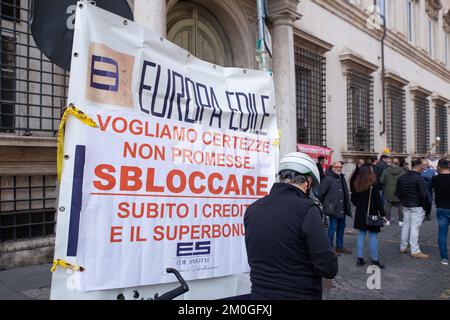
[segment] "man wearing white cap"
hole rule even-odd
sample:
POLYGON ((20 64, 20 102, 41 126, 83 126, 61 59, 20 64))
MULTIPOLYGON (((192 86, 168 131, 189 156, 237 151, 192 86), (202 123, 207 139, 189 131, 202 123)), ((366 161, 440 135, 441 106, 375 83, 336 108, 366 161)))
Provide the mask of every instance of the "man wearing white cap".
POLYGON ((322 278, 333 279, 338 271, 337 259, 333 252, 325 230, 322 224, 320 208, 308 197, 312 186, 320 183, 320 176, 315 162, 305 154, 296 152, 286 155, 281 161, 279 167, 279 182, 274 184, 269 195, 253 203, 247 210, 244 217, 245 237, 252 287, 252 299, 264 300, 269 299, 322 299, 322 278))

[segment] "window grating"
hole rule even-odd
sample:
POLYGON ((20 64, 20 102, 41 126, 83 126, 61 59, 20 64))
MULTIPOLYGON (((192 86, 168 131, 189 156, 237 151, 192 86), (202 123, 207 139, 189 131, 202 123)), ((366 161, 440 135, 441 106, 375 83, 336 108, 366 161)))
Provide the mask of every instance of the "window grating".
POLYGON ((401 87, 394 85, 388 84, 386 87, 387 109, 386 125, 387 129, 387 138, 388 146, 392 152, 401 153, 406 153, 406 131, 405 108, 405 91, 401 87))
POLYGON ((53 235, 55 230, 56 176, 47 176, 0 176, 0 241, 24 239, 53 235))
POLYGON ((325 94, 326 90, 325 71, 325 58, 311 51, 295 46, 296 82, 297 125, 297 142, 311 145, 326 146, 326 109, 325 94))
POLYGON ((373 152, 374 148, 373 127, 373 77, 367 74, 354 70, 349 70, 347 74, 347 136, 348 150, 355 151, 373 152))
POLYGON ((444 105, 436 105, 435 119, 436 121, 436 137, 440 137, 440 141, 436 146, 436 152, 441 155, 446 155, 448 152, 448 122, 447 107, 444 105))
POLYGON ((430 142, 430 131, 429 102, 426 96, 419 95, 415 95, 414 99, 415 113, 415 145, 417 154, 427 154, 429 150, 430 142))
POLYGON ((0 0, 1 20, 0 25, 1 51, 0 67, 1 71, 0 76, 0 132, 22 135, 55 136, 58 129, 62 109, 66 104, 66 100, 68 85, 68 73, 51 63, 36 47, 30 31, 30 25, 28 21, 31 0, 14 1, 8 0, 0 0))
POLYGON ((20 22, 20 0, 2 0, 1 3, 0 7, 1 13, 1 20, 6 20, 16 22, 20 22))

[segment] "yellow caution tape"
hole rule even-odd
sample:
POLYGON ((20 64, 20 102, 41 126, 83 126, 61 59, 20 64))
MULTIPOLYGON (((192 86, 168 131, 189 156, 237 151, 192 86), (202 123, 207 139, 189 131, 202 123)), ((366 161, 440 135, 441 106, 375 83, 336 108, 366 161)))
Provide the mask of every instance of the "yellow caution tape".
POLYGON ((61 259, 55 259, 57 260, 53 260, 53 264, 51 270, 50 268, 51 273, 55 271, 57 266, 64 268, 69 269, 73 271, 77 271, 82 272, 86 270, 86 269, 80 266, 69 263, 61 259))
POLYGON ((64 154, 64 129, 66 121, 69 115, 74 116, 87 125, 94 127, 98 127, 94 120, 78 109, 71 103, 66 109, 62 117, 60 122, 57 140, 57 166, 58 182, 62 181, 61 180, 62 166, 62 161, 64 154))
POLYGON ((279 129, 278 132, 278 136, 275 140, 274 138, 273 145, 274 146, 279 146, 281 137, 281 129, 279 129))

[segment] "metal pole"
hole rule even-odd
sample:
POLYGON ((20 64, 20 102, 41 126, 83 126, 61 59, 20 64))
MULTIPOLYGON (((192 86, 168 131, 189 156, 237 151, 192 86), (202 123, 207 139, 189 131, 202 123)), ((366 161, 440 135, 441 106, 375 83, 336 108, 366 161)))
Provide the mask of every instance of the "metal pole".
POLYGON ((382 98, 383 110, 382 114, 383 118, 382 123, 382 131, 380 132, 380 136, 382 136, 386 131, 386 100, 385 79, 385 39, 387 31, 386 28, 386 20, 385 15, 386 11, 386 2, 384 2, 383 5, 383 11, 381 14, 382 19, 383 23, 383 34, 381 40, 381 71, 382 93, 382 98))
POLYGON ((268 53, 265 47, 264 39, 265 17, 266 19, 265 10, 265 0, 257 0, 257 10, 258 18, 257 16, 258 30, 258 37, 256 45, 256 59, 258 64, 258 68, 262 70, 270 71, 268 57, 268 53))

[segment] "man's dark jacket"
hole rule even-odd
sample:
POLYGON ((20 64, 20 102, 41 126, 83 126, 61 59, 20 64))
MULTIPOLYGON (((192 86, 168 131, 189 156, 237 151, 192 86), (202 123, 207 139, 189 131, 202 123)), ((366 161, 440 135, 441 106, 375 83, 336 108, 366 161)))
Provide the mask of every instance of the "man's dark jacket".
POLYGON ((334 278, 338 271, 338 264, 321 221, 320 210, 301 190, 292 185, 284 183, 275 183, 271 189, 270 194, 250 205, 244 216, 245 238, 248 260, 251 269, 250 274, 253 295, 270 299, 322 299, 322 277, 329 279, 334 278))
POLYGON ((386 162, 382 160, 380 160, 378 164, 374 167, 374 172, 377 178, 377 181, 380 181, 381 175, 382 175, 384 171, 388 166, 386 162))
POLYGON ((321 163, 316 163, 319 173, 320 177, 321 180, 319 181, 322 182, 325 177, 325 174, 321 163))
POLYGON ((424 178, 418 173, 414 171, 411 171, 406 174, 400 177, 397 184, 396 196, 400 199, 402 206, 407 207, 421 207, 425 209, 427 205, 427 186, 424 178))
POLYGON ((320 185, 320 190, 318 198, 323 205, 323 212, 327 215, 337 218, 343 218, 347 215, 351 217, 352 216, 351 209, 351 204, 349 196, 349 192, 345 177, 343 174, 336 174, 332 170, 328 172, 325 178, 320 185))

